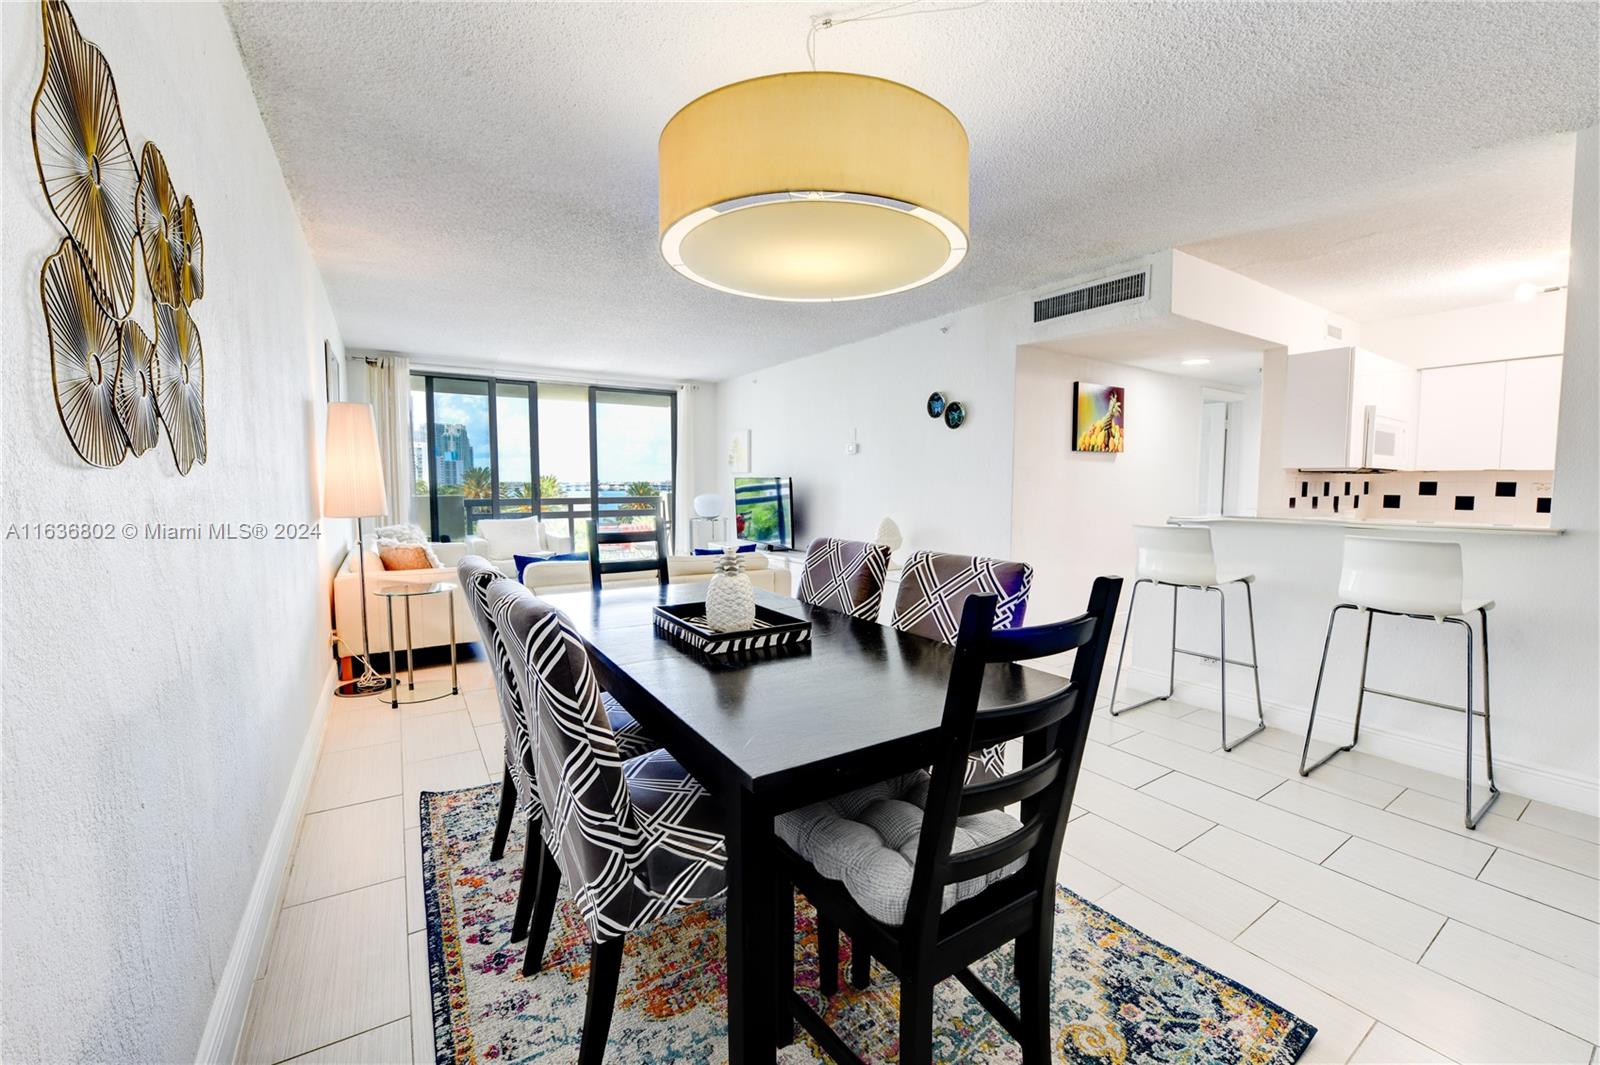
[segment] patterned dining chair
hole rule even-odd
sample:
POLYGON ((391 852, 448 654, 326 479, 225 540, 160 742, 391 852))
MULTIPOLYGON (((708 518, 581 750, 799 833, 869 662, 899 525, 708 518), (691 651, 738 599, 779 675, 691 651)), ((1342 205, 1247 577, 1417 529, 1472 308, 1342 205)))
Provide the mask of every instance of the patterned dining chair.
POLYGON ((591 943, 589 986, 578 1062, 593 1065, 603 1061, 627 933, 724 892, 727 856, 720 805, 663 749, 627 760, 609 725, 594 672, 584 645, 565 616, 515 581, 503 580, 489 586, 498 619, 521 650, 512 663, 525 693, 531 693, 536 778, 543 806, 539 899, 524 964, 524 974, 536 970, 547 939, 560 882, 565 877, 591 943))
MULTIPOLYGON (((951 644, 955 643, 966 598, 975 594, 997 596, 993 629, 1001 631, 1022 626, 1034 571, 1028 564, 970 556, 917 550, 908 557, 903 570, 892 621, 894 629, 951 644)), ((1004 773, 1004 745, 987 748, 969 757, 967 784, 996 779, 1004 773)))
MULTIPOLYGON (((503 858, 513 820, 529 825, 528 840, 537 841, 542 810, 534 780, 533 747, 526 708, 512 665, 522 649, 507 642, 495 620, 495 609, 488 592, 493 582, 506 579, 505 574, 482 557, 468 555, 459 562, 456 572, 491 666, 505 739, 503 776, 497 820, 490 853, 492 862, 503 858)), ((624 757, 636 757, 658 746, 611 696, 602 695, 608 719, 624 757)), ((530 915, 536 903, 538 846, 525 848, 523 874, 513 921, 512 942, 526 937, 530 915)))
POLYGON ((883 585, 890 555, 890 547, 880 544, 823 537, 811 541, 804 563, 796 598, 805 603, 841 612, 862 620, 875 621, 880 611, 883 585))

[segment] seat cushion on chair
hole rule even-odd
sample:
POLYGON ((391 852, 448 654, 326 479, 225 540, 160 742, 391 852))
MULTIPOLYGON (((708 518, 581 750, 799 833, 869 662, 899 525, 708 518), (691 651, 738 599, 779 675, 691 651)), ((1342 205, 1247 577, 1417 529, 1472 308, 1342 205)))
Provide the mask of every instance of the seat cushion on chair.
POLYGON ((623 708, 611 694, 602 692, 601 699, 613 731, 619 755, 625 760, 635 758, 656 749, 659 745, 648 736, 636 719, 623 708))
POLYGON ((638 827, 643 837, 643 858, 635 876, 636 924, 666 915, 676 908, 718 895, 726 888, 726 851, 723 810, 720 804, 665 750, 657 750, 628 761, 622 771, 638 827))
MULTIPOLYGON (((826 878, 841 881, 857 904, 874 919, 896 926, 904 920, 931 776, 924 769, 919 771, 779 816, 774 823, 778 837, 826 878)), ((1020 821, 998 810, 959 818, 951 850, 954 856, 1001 838, 1021 828, 1020 821)), ((945 910, 1020 869, 1026 859, 1021 859, 979 878, 946 886, 940 909, 945 910)))

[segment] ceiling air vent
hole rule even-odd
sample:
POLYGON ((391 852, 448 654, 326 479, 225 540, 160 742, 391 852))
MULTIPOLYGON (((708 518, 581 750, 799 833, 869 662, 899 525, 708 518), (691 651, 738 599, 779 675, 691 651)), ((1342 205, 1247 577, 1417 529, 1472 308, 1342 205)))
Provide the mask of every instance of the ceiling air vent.
POLYGON ((1146 294, 1147 272, 1141 271, 1075 289, 1067 292, 1035 301, 1033 321, 1037 323, 1060 317, 1111 305, 1143 298, 1146 294))

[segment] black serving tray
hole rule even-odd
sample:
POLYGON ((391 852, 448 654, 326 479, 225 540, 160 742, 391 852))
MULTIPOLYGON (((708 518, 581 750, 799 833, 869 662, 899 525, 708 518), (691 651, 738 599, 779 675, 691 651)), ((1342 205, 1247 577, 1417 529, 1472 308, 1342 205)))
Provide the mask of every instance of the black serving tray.
POLYGON ((706 625, 706 606, 704 601, 654 607, 654 623, 657 632, 668 637, 688 649, 703 655, 722 655, 810 649, 811 622, 757 604, 754 628, 742 631, 720 632, 706 625))

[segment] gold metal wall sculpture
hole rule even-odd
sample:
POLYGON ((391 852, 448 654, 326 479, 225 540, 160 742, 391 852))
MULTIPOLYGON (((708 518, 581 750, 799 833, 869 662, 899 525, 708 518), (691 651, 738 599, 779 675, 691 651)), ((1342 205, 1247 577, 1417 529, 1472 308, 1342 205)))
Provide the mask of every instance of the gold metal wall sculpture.
POLYGON ((147 142, 142 151, 139 182, 137 188, 137 232, 153 297, 157 302, 179 303, 179 278, 182 272, 183 248, 179 223, 180 203, 173 188, 163 155, 153 142, 147 142))
POLYGON ((203 238, 192 199, 185 195, 179 215, 183 267, 179 285, 179 294, 185 304, 190 304, 202 298, 204 293, 204 253, 203 238))
POLYGON ((157 405, 161 422, 165 425, 173 456, 179 472, 186 475, 196 461, 205 463, 207 456, 206 426, 204 407, 204 366, 201 340, 197 329, 184 306, 156 302, 155 377, 157 405))
POLYGON ((89 464, 102 467, 118 466, 127 455, 128 445, 116 415, 115 394, 121 363, 121 333, 117 322, 108 316, 98 303, 78 249, 68 237, 46 261, 41 274, 41 295, 50 345, 52 378, 60 419, 75 450, 89 464))
POLYGON ((156 400, 155 347, 143 330, 132 319, 121 322, 121 362, 115 385, 115 405, 119 423, 134 455, 142 455, 159 442, 160 430, 156 400))
POLYGON ((63 0, 41 0, 46 62, 32 109, 32 134, 39 174, 50 208, 69 236, 45 262, 40 280, 57 408, 73 448, 92 466, 117 466, 131 449, 138 456, 155 447, 164 424, 178 472, 184 475, 207 458, 204 400, 204 363, 199 333, 186 308, 204 295, 204 242, 193 200, 176 192, 159 148, 147 141, 137 164, 125 131, 111 70, 100 50, 83 38, 63 0), (154 342, 130 318, 136 304, 136 275, 142 260, 155 310, 154 342))
POLYGON ((45 51, 44 71, 32 107, 32 135, 39 175, 51 209, 83 254, 96 298, 109 316, 119 319, 130 314, 134 298, 133 241, 135 236, 134 197, 139 175, 125 131, 111 70, 100 51, 81 37, 70 12, 59 0, 46 0, 42 5, 45 51))

